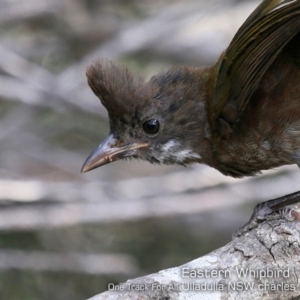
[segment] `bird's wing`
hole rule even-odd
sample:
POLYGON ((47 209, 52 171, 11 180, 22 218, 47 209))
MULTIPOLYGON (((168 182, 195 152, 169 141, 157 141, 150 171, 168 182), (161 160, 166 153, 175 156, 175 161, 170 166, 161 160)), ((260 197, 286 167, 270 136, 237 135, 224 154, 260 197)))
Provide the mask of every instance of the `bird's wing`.
POLYGON ((208 105, 208 109, 209 121, 212 127, 212 132, 219 137, 225 137, 231 133, 232 125, 238 121, 241 114, 248 103, 252 95, 258 87, 263 77, 271 65, 280 54, 283 49, 287 44, 296 34, 300 32, 300 0, 264 0, 248 18, 238 31, 227 49, 222 55, 212 70, 209 94, 210 98, 208 105))

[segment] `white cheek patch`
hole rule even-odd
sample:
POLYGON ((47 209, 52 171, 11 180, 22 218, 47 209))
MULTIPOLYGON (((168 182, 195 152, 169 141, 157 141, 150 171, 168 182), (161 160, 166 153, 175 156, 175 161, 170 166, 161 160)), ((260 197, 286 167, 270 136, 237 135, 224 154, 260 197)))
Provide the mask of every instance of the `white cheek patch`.
POLYGON ((175 154, 176 158, 177 156, 177 161, 181 161, 182 162, 189 158, 192 158, 201 159, 201 156, 198 154, 189 149, 185 150, 182 150, 176 153, 175 154))
POLYGON ((161 151, 162 149, 159 159, 162 163, 165 160, 171 159, 175 162, 183 162, 188 159, 201 159, 201 156, 197 153, 194 152, 190 149, 181 149, 181 145, 178 141, 172 140, 171 140, 162 146, 161 151))
POLYGON ((169 141, 165 144, 163 145, 162 150, 163 152, 167 152, 172 148, 178 145, 178 143, 176 141, 172 140, 169 141))

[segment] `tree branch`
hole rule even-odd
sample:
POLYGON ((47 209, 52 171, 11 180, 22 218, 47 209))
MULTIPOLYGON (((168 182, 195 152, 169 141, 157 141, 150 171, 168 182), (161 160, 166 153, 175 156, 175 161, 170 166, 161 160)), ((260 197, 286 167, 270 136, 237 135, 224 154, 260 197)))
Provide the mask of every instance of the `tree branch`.
POLYGON ((296 221, 289 222, 278 216, 274 216, 271 220, 264 221, 255 229, 243 236, 235 239, 223 247, 181 266, 165 270, 143 277, 131 280, 116 286, 112 284, 108 285, 109 290, 90 299, 91 300, 127 300, 185 299, 203 299, 207 300, 228 299, 292 299, 300 295, 298 287, 300 247, 300 224, 296 221))

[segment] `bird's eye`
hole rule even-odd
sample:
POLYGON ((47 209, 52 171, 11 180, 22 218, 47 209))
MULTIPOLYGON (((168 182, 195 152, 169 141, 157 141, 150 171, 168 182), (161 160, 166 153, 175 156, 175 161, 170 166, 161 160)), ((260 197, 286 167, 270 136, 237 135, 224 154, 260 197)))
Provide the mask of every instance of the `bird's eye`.
POLYGON ((147 134, 152 135, 157 134, 160 128, 160 126, 159 121, 155 119, 150 119, 152 120, 148 120, 143 123, 143 129, 147 134))

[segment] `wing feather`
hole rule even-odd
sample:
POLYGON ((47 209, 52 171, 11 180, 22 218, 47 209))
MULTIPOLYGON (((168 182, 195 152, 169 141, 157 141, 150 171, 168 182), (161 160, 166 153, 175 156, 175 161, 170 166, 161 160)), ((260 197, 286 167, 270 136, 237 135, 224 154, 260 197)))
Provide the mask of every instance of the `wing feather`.
POLYGON ((247 105, 252 95, 257 89, 263 77, 269 68, 288 43, 296 34, 300 32, 300 0, 264 0, 248 18, 235 35, 227 50, 223 53, 218 61, 212 69, 210 76, 211 79, 209 92, 210 100, 208 104, 209 120, 213 130, 213 133, 219 137, 223 137, 230 134, 232 125, 239 120, 241 114, 247 105))

